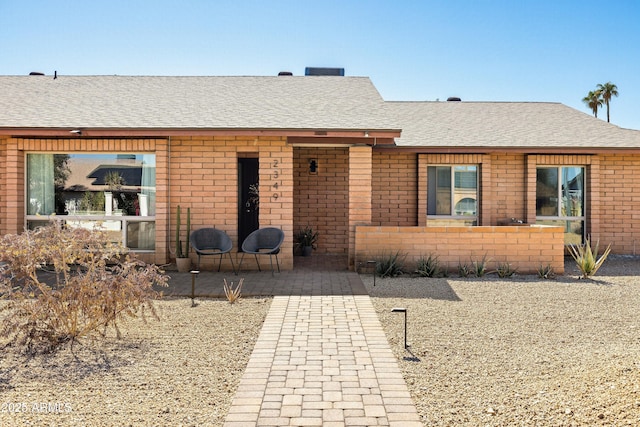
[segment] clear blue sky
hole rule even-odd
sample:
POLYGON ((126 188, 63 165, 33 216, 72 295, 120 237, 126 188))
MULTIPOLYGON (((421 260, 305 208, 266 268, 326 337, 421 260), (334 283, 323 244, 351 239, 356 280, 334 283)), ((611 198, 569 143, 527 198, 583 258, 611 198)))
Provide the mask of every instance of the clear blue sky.
MULTIPOLYGON (((581 99, 599 83, 614 82, 621 94, 611 102, 611 122, 622 127, 640 129, 640 0, 388 0, 219 0, 0 0, 0 75, 24 75, 32 71, 76 75, 275 75, 283 69, 302 76, 306 66, 343 67, 350 76, 369 76, 385 100, 442 100, 456 95, 467 101, 557 101, 591 114, 581 99)), ((605 109, 598 116, 606 120, 605 109)))

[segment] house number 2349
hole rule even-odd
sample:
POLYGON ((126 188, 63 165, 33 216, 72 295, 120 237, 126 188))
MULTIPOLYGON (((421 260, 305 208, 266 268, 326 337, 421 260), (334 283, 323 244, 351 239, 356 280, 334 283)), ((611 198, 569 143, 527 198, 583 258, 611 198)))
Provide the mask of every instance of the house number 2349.
POLYGON ((273 190, 272 197, 275 201, 276 200, 280 197, 279 190, 280 184, 281 186, 281 181, 279 181, 280 174, 279 167, 279 160, 273 160, 272 165, 272 174, 271 172, 273 184, 272 185, 272 192, 273 190))

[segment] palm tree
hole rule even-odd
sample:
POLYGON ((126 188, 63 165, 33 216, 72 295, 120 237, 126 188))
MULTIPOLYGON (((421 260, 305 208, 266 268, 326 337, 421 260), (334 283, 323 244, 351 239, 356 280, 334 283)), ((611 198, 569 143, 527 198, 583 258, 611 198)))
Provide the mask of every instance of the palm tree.
POLYGON ((618 95, 617 86, 610 82, 603 84, 597 84, 597 91, 599 93, 607 108, 607 122, 610 122, 610 118, 609 111, 610 101, 613 96, 617 97, 618 95))
POLYGON ((589 91, 588 95, 581 100, 592 110, 595 117, 597 118, 598 110, 603 104, 603 100, 601 97, 601 93, 598 90, 594 91, 589 91))

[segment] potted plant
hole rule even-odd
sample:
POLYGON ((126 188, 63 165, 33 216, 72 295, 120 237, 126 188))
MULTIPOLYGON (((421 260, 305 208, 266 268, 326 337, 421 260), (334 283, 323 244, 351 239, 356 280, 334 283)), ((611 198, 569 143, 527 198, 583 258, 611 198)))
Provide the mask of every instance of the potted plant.
POLYGON ((191 268, 191 261, 189 257, 190 243, 190 208, 187 208, 186 233, 186 244, 184 249, 183 246, 183 242, 181 239, 181 208, 179 204, 177 208, 176 227, 176 234, 175 238, 176 242, 176 264, 179 272, 188 272, 191 268))
POLYGON ((310 256, 313 249, 316 249, 316 244, 318 237, 319 233, 314 231, 310 226, 306 226, 298 231, 295 236, 297 244, 301 249, 303 256, 310 256))

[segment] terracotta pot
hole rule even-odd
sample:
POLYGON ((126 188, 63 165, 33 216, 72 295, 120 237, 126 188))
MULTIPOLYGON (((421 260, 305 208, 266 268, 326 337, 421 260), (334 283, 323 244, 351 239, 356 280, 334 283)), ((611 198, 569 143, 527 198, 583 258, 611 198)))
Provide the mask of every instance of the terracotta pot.
POLYGON ((176 261, 178 272, 189 272, 191 268, 191 259, 189 258, 177 258, 176 261))

